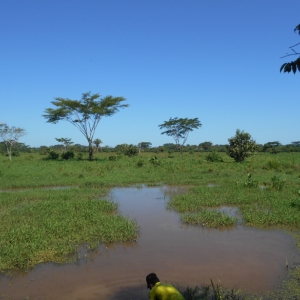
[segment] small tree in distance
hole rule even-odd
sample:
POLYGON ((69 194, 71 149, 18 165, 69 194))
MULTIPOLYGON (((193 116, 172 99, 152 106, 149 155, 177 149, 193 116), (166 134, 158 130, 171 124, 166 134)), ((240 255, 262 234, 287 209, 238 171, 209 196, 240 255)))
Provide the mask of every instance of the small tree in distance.
POLYGON ((14 127, 10 127, 6 124, 0 124, 0 136, 5 144, 6 146, 7 151, 10 161, 12 158, 12 147, 16 144, 18 143, 19 138, 25 135, 26 133, 25 129, 14 127))
POLYGON ((73 143, 71 140, 71 138, 55 138, 57 141, 58 142, 63 144, 65 148, 66 151, 68 151, 69 145, 70 147, 73 143))
POLYGON ((165 134, 174 138, 176 144, 179 149, 181 154, 182 154, 182 147, 186 141, 190 132, 202 126, 202 125, 198 118, 191 119, 185 118, 179 118, 175 117, 177 118, 170 118, 169 121, 165 121, 163 124, 157 125, 162 129, 166 129, 165 131, 160 134, 165 134))
POLYGON ((152 143, 150 142, 141 142, 138 144, 139 154, 141 151, 141 149, 147 149, 151 147, 152 143))
POLYGON ((252 139, 250 134, 245 132, 238 129, 236 131, 236 135, 233 137, 228 139, 229 143, 229 145, 227 145, 227 154, 231 157, 237 162, 242 162, 246 158, 252 155, 257 152, 258 146, 254 140, 252 139))
POLYGON ((100 145, 101 144, 104 142, 100 141, 102 140, 98 138, 93 141, 93 142, 96 147, 96 152, 98 153, 100 145))

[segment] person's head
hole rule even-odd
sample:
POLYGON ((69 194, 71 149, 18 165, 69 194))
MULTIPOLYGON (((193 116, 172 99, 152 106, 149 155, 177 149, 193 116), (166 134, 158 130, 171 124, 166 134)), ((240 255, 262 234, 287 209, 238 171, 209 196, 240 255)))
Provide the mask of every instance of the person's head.
POLYGON ((151 290, 154 285, 158 282, 160 281, 158 277, 157 277, 155 273, 151 273, 147 275, 146 278, 147 285, 147 289, 150 289, 151 290))

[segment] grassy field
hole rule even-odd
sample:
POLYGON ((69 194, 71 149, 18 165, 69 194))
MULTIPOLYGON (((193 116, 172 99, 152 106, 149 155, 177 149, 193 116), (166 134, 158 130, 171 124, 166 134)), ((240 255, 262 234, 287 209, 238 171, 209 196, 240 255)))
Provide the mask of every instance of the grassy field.
MULTIPOLYGON (((181 213, 182 222, 208 227, 234 226, 237 222, 237 218, 214 209, 224 205, 238 207, 244 224, 264 228, 280 228, 292 234, 296 240, 300 250, 300 194, 300 153, 258 154, 241 163, 236 163, 225 154, 221 154, 223 162, 207 162, 205 153, 183 154, 176 153, 171 155, 164 153, 143 153, 135 157, 118 156, 116 160, 108 160, 112 154, 99 153, 95 155, 95 160, 91 162, 87 160, 45 160, 44 156, 37 154, 22 154, 10 161, 4 156, 0 156, 0 267, 2 271, 13 268, 32 268, 36 263, 48 261, 63 262, 74 259, 78 245, 87 244, 92 248, 102 242, 136 240, 138 232, 138 224, 117 214, 117 205, 103 199, 109 188, 119 186, 128 186, 138 184, 158 185, 163 184, 187 186, 187 193, 173 196, 167 206, 181 213)), ((290 280, 284 283, 285 288, 299 297, 298 279, 300 275, 298 268, 290 272, 290 280)))

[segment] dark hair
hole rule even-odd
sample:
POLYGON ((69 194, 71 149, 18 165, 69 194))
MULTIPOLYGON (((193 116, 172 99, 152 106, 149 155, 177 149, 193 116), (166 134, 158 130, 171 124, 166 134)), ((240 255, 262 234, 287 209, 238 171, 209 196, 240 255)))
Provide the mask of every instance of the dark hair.
POLYGON ((160 281, 156 274, 155 273, 151 273, 147 275, 146 278, 147 285, 147 289, 148 289, 152 288, 150 286, 150 284, 154 285, 158 282, 160 281))

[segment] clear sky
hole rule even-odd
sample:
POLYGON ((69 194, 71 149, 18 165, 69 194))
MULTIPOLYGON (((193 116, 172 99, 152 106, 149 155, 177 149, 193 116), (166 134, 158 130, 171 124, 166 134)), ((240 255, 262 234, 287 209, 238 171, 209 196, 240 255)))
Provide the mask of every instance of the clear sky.
POLYGON ((299 124, 300 100, 300 73, 280 73, 279 69, 282 64, 298 57, 279 58, 289 51, 288 47, 300 42, 300 36, 292 30, 300 23, 300 0, 292 0, 124 0, 0 0, 0 32, 1 36, 0 59, 0 98, 1 104, 0 123, 25 128, 28 134, 19 141, 31 146, 52 145, 57 143, 55 138, 71 138, 74 143, 87 144, 82 134, 70 123, 63 121, 56 125, 48 123, 42 116, 46 108, 53 107, 51 103, 55 97, 80 99, 83 92, 89 91, 103 95, 124 96, 129 106, 110 117, 102 118, 94 137, 103 140, 103 145, 114 146, 121 143, 136 144, 142 141, 151 142, 153 146, 174 142, 172 138, 161 134, 158 125, 171 118, 199 118, 203 127, 190 133, 187 144, 196 144, 209 140, 214 144, 226 144, 237 128, 249 132, 258 143, 278 141, 284 144, 300 140, 299 124))

